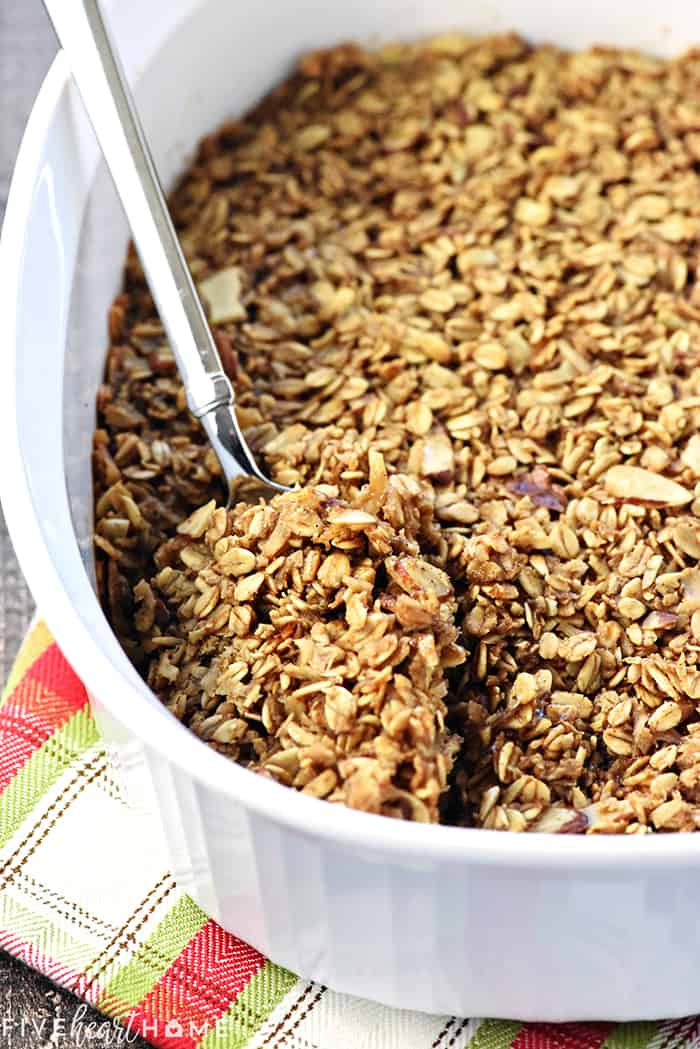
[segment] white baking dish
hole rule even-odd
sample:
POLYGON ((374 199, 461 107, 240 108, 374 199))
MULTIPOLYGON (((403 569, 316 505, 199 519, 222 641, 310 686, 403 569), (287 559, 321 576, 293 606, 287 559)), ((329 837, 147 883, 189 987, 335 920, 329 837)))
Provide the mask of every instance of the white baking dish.
MULTIPOLYGON (((7 213, 0 265, 0 455, 3 505, 19 556, 40 608, 73 666, 87 684, 136 804, 157 804, 178 880, 213 916, 278 962, 335 988, 403 1007, 462 1014, 537 1019, 638 1019, 699 1011, 700 835, 602 839, 512 835, 408 824, 354 812, 301 796, 243 770, 208 749, 167 713, 131 669, 101 612, 91 584, 89 455, 96 388, 105 358, 105 313, 118 287, 128 233, 65 64, 59 55, 37 99, 20 154, 7 213)), ((514 27, 532 37, 575 47, 602 40, 671 53, 700 40, 700 6, 692 0, 569 0, 558 5, 546 0, 423 0, 304 0, 263 4, 250 0, 120 0, 111 7, 112 20, 165 181, 170 183, 201 135, 260 96, 304 49, 353 37, 366 41, 456 27, 478 32, 514 27)))

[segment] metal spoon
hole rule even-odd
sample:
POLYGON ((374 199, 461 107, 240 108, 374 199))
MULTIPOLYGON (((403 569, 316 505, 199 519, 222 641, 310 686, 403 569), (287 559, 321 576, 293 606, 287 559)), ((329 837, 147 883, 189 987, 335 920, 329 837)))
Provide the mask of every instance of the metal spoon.
POLYGON ((184 385, 189 410, 200 421, 219 460, 230 493, 233 480, 243 477, 254 478, 268 495, 290 489, 269 479, 257 464, 243 436, 235 415, 233 390, 222 363, 176 233, 127 81, 101 15, 97 0, 44 0, 44 5, 70 63, 74 77, 128 219, 141 261, 184 385))

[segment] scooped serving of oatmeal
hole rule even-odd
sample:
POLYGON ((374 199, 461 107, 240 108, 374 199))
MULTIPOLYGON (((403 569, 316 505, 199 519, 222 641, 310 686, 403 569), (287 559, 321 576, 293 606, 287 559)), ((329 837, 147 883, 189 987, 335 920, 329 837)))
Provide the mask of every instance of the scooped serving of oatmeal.
POLYGON ((574 54, 507 34, 478 39, 454 34, 369 52, 351 43, 310 55, 252 111, 206 139, 171 199, 173 216, 236 395, 239 418, 253 450, 274 478, 298 491, 226 510, 216 458, 191 415, 137 258, 129 252, 124 289, 109 312, 110 344, 94 446, 95 536, 99 592, 110 621, 131 659, 170 710, 214 749, 296 790, 366 811, 414 820, 517 831, 641 833, 700 829, 700 282, 700 50, 669 61, 605 47, 574 54))

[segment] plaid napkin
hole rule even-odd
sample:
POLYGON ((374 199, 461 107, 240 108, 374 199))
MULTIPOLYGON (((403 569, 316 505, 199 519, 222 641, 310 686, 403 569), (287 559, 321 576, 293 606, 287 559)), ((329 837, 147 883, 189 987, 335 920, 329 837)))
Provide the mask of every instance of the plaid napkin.
POLYGON ((164 1049, 449 1049, 672 1049, 699 1044, 700 1018, 633 1024, 588 1023, 557 1025, 455 1018, 400 1011, 335 993, 283 970, 231 933, 225 932, 176 886, 168 870, 160 833, 149 817, 127 808, 89 708, 85 691, 42 623, 36 624, 25 642, 0 703, 0 945, 102 1011, 106 1016, 164 1049))

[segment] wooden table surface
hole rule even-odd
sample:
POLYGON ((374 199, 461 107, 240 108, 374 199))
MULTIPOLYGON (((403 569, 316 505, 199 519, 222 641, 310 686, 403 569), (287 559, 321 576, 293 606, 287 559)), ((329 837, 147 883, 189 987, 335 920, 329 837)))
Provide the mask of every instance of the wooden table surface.
MULTIPOLYGON (((118 1043, 109 1023, 97 1030, 89 1028, 91 1022, 100 1022, 100 1017, 91 1010, 85 1014, 78 1000, 4 953, 0 951, 0 1048, 8 1049, 88 1049, 92 1046, 127 1044, 133 1047, 146 1047, 147 1042, 129 1037, 128 1043, 118 1043)), ((39 0, 0 0, 0 221, 4 213, 12 168, 24 125, 40 84, 56 49, 54 36, 39 0)), ((33 603, 21 576, 0 511, 0 678, 4 681, 33 611, 33 603)))

